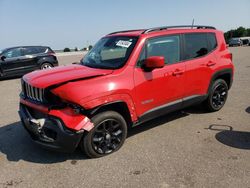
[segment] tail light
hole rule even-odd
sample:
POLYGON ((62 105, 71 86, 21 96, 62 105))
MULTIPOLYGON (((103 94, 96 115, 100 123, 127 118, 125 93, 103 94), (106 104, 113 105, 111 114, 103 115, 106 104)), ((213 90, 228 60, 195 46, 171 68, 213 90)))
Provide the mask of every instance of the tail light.
POLYGON ((48 52, 48 55, 54 55, 55 57, 55 52, 48 52))
POLYGON ((233 57, 232 53, 228 53, 230 54, 228 55, 230 60, 232 61, 233 59, 233 57))
POLYGON ((224 55, 222 55, 222 58, 230 59, 232 61, 233 60, 233 56, 232 53, 228 53, 224 55))

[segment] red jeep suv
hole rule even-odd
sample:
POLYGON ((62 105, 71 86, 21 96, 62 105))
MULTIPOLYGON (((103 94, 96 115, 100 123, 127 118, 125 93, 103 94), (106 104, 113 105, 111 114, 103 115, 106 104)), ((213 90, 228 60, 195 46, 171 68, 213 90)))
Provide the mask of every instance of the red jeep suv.
POLYGON ((122 146, 126 138, 128 128, 162 115, 194 104, 201 103, 210 111, 219 111, 225 103, 228 95, 228 91, 232 84, 234 68, 232 61, 232 55, 227 48, 224 38, 223 33, 210 26, 171 26, 139 30, 134 30, 114 32, 100 39, 93 48, 81 61, 79 65, 62 66, 48 70, 36 71, 25 75, 22 79, 22 91, 20 95, 20 107, 19 112, 22 123, 34 141, 40 145, 51 149, 63 151, 73 151, 78 145, 90 157, 101 157, 116 151, 122 146))

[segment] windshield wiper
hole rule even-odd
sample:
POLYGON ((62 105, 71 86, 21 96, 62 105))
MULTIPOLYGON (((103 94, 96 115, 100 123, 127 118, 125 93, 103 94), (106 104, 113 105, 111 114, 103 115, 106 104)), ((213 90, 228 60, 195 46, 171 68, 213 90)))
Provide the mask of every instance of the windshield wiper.
POLYGON ((81 65, 92 68, 106 69, 114 69, 114 67, 100 65, 98 64, 90 64, 82 62, 81 61, 81 65))

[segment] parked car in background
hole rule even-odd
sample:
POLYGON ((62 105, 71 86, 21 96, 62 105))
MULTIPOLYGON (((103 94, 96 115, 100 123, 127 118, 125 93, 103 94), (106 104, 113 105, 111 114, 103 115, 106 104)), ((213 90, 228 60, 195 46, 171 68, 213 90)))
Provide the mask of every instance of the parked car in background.
POLYGON ((58 66, 57 56, 56 58, 55 53, 50 47, 44 46, 21 46, 17 47, 7 48, 1 51, 0 52, 0 77, 19 76, 23 75, 34 70, 41 69, 46 69, 58 66))
POLYGON ((241 39, 242 41, 242 45, 249 45, 249 39, 241 39))
POLYGON ((243 44, 242 40, 239 38, 232 38, 231 40, 230 38, 229 45, 230 46, 242 46, 243 44))

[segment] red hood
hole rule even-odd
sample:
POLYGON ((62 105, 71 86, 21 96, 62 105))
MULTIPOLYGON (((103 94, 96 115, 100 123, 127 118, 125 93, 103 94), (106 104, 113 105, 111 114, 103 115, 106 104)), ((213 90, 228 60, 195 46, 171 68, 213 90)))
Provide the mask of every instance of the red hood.
POLYGON ((73 80, 81 79, 85 79, 98 76, 110 74, 113 72, 112 70, 98 69, 89 68, 85 66, 79 65, 71 65, 67 66, 61 66, 54 68, 45 70, 35 71, 25 75, 23 78, 24 80, 34 87, 41 88, 46 88, 46 87, 65 82, 73 80))

